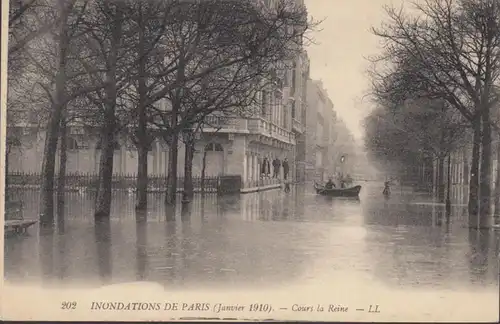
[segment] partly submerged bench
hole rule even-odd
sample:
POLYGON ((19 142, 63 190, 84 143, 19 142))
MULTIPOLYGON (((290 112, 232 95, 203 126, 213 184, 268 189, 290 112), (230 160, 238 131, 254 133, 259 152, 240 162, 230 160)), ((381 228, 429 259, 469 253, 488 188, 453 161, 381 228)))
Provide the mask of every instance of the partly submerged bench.
POLYGON ((28 220, 24 219, 23 212, 23 206, 22 202, 18 201, 6 201, 5 204, 4 229, 4 233, 22 233, 26 232, 27 228, 37 223, 37 220, 28 220))

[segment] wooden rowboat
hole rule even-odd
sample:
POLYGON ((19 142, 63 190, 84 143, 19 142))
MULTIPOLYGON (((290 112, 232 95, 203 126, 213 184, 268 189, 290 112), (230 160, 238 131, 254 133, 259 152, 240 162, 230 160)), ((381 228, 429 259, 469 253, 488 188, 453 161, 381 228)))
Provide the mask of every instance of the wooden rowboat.
POLYGON ((316 191, 317 194, 325 196, 336 197, 358 197, 362 187, 358 185, 353 187, 345 188, 337 188, 327 189, 323 186, 319 185, 315 183, 314 187, 316 191))

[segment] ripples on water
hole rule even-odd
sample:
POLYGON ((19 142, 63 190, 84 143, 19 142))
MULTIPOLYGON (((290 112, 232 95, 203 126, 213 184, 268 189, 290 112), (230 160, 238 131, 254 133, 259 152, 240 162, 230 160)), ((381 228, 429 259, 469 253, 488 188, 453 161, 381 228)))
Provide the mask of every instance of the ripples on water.
MULTIPOLYGON (((470 231, 466 228, 466 212, 463 206, 455 206, 450 217, 445 217, 442 206, 426 203, 430 199, 409 193, 394 193, 389 201, 381 199, 379 189, 364 188, 360 200, 330 198, 318 196, 300 186, 288 194, 281 191, 273 191, 219 198, 210 196, 203 199, 197 198, 189 208, 176 207, 175 220, 166 221, 168 214, 161 195, 151 195, 145 222, 135 214, 133 197, 123 193, 115 194, 110 222, 94 226, 92 210, 93 197, 67 194, 65 211, 54 229, 31 228, 29 235, 5 238, 5 279, 14 282, 38 282, 44 285, 77 285, 89 286, 136 281, 149 281, 158 282, 169 288, 246 288, 288 284, 328 276, 334 277, 347 271, 356 276, 367 276, 380 283, 395 288, 455 289, 459 290, 498 289, 498 256, 499 241, 497 233, 470 231)), ((26 204, 25 218, 35 218, 38 213, 38 194, 34 192, 19 193, 26 204)))

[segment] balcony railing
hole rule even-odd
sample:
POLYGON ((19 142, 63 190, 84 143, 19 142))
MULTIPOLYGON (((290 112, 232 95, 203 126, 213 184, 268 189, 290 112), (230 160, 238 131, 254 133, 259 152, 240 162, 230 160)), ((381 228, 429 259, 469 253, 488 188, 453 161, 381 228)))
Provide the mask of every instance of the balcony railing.
POLYGON ((286 143, 295 144, 295 134, 271 122, 260 117, 256 117, 247 119, 238 117, 230 117, 208 116, 202 130, 207 133, 210 132, 229 133, 258 134, 270 137, 286 143))
POLYGON ((266 120, 259 117, 258 118, 249 119, 249 131, 252 133, 265 135, 276 139, 286 143, 295 144, 295 137, 293 133, 271 122, 266 120))
POLYGON ((229 132, 234 133, 248 133, 247 121, 248 120, 240 117, 229 117, 211 116, 207 116, 204 123, 203 128, 203 132, 218 132, 225 133, 229 132))

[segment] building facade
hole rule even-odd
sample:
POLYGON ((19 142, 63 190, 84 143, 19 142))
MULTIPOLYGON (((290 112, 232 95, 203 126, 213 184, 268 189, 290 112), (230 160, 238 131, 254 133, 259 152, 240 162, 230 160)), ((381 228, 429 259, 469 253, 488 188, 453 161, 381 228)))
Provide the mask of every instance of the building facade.
MULTIPOLYGON (((285 65, 290 66, 277 81, 283 86, 277 89, 262 90, 259 95, 256 112, 251 118, 209 116, 207 125, 196 139, 193 167, 193 176, 199 176, 205 167, 205 176, 232 175, 241 175, 244 187, 250 188, 272 183, 278 185, 280 180, 272 179, 273 171, 271 166, 270 177, 263 175, 263 165, 265 157, 271 162, 278 158, 281 164, 287 158, 290 167, 288 180, 304 180, 302 164, 306 158, 304 136, 307 105, 306 98, 307 81, 309 73, 309 61, 306 51, 302 50, 292 63, 285 65)), ((9 164, 9 172, 40 174, 45 138, 45 132, 35 127, 20 125, 9 130, 18 133, 21 140, 11 145, 8 158, 9 164)), ((98 174, 100 151, 98 136, 81 126, 73 125, 68 129, 68 144, 66 170, 67 174, 98 174)), ((116 139, 113 169, 114 175, 133 175, 137 173, 137 150, 127 137, 120 137, 116 139)), ((169 146, 160 138, 156 138, 152 144, 148 159, 148 173, 154 176, 166 176, 169 157, 169 146)), ((180 140, 178 156, 178 177, 184 176, 184 164, 185 148, 180 140)), ((59 156, 56 156, 56 173, 59 169, 59 156)), ((273 6, 273 1, 264 1, 264 5, 273 6)), ((278 178, 283 178, 283 167, 278 178)))
MULTIPOLYGON (((305 100, 297 89, 302 89, 301 78, 294 75, 303 73, 300 68, 288 71, 283 81, 283 89, 279 91, 261 91, 259 113, 250 118, 209 116, 208 124, 196 140, 193 164, 193 174, 198 177, 201 173, 203 156, 206 150, 205 171, 206 176, 227 175, 241 175, 245 187, 259 186, 262 176, 262 164, 265 157, 271 162, 277 158, 281 161, 288 159, 290 167, 289 174, 292 178, 295 173, 296 147, 296 137, 301 135, 305 129, 302 124, 305 108, 305 100)), ((41 163, 43 156, 45 137, 43 130, 25 125, 20 125, 9 131, 18 133, 19 141, 12 144, 9 150, 9 172, 17 172, 37 174, 41 172, 41 163)), ((97 134, 93 134, 83 127, 74 125, 68 129, 67 173, 80 174, 98 174, 100 154, 100 147, 97 134)), ((132 175, 137 173, 137 151, 131 141, 124 137, 118 137, 116 143, 113 171, 117 175, 132 175)), ((169 147, 162 139, 158 138, 153 142, 148 159, 148 171, 151 175, 160 176, 167 174, 169 147)), ((184 173, 184 145, 180 140, 178 158, 178 174, 181 178, 184 173)), ((59 168, 59 156, 57 156, 56 172, 59 168)), ((283 178, 283 168, 280 168, 280 177, 283 178)))
POLYGON ((328 153, 330 134, 330 126, 333 121, 331 119, 334 113, 333 108, 333 104, 324 89, 321 81, 313 80, 309 80, 307 90, 307 100, 309 109, 307 113, 306 122, 306 179, 309 181, 314 180, 323 181, 328 172, 328 153))
POLYGON ((305 139, 306 171, 306 181, 324 181, 331 176, 338 176, 352 172, 351 168, 355 157, 355 141, 352 135, 342 119, 338 117, 333 104, 321 81, 317 80, 308 80, 307 93, 307 106, 305 139))

